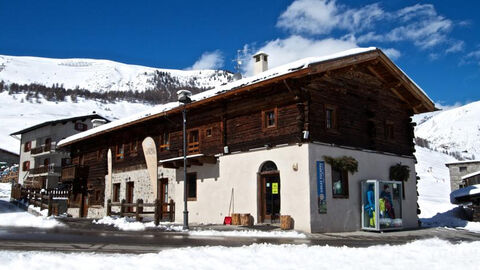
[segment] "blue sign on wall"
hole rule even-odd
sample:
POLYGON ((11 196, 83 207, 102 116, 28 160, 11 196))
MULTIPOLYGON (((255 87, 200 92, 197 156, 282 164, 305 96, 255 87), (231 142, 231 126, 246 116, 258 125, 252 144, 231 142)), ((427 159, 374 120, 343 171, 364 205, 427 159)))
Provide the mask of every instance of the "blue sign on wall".
POLYGON ((326 191, 325 184, 325 165, 324 161, 318 161, 316 162, 317 172, 317 189, 318 209, 319 213, 327 213, 326 191))

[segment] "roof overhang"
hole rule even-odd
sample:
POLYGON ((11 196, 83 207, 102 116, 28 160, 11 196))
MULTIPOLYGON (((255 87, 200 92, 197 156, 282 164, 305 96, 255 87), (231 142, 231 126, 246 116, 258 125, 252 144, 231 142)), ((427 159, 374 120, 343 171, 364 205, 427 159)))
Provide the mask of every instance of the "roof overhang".
MULTIPOLYGON (((194 165, 197 166, 203 166, 203 164, 216 164, 217 160, 218 159, 214 156, 207 156, 203 154, 197 154, 193 155, 186 156, 187 160, 187 167, 194 165)), ((162 167, 167 168, 173 168, 177 169, 184 166, 184 158, 185 157, 181 156, 180 157, 170 158, 171 159, 160 160, 159 163, 162 167)))
MULTIPOLYGON (((391 91, 406 103, 416 113, 430 112, 435 110, 434 103, 416 83, 412 80, 399 68, 379 49, 372 49, 364 52, 357 53, 311 63, 305 66, 299 66, 297 70, 294 68, 285 73, 262 80, 255 81, 250 84, 242 85, 206 98, 198 100, 186 105, 187 110, 203 106, 210 103, 252 91, 257 88, 283 81, 287 79, 294 79, 318 73, 322 73, 360 64, 375 61, 384 65, 385 67, 398 81, 390 86, 391 91)), ((149 115, 142 118, 127 122, 121 125, 113 126, 110 128, 78 138, 61 143, 58 147, 63 147, 110 132, 114 131, 143 122, 173 114, 181 113, 184 108, 183 106, 178 106, 162 112, 149 115)), ((373 71, 372 73, 385 82, 385 78, 373 71)))

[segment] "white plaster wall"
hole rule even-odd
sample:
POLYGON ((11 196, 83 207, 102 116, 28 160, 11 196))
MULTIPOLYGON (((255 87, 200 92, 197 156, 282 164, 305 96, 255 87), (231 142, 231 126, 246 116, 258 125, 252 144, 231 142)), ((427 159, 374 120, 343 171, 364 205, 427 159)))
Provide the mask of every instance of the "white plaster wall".
POLYGON ((402 202, 402 215, 404 228, 412 228, 418 226, 417 209, 417 198, 414 159, 384 154, 335 147, 316 144, 309 144, 310 168, 310 177, 311 215, 312 222, 311 227, 311 232, 328 232, 355 231, 361 229, 361 186, 360 181, 368 179, 378 179, 389 180, 389 168, 397 163, 401 163, 410 167, 410 177, 404 185, 405 193, 405 198, 402 202), (354 157, 358 162, 358 172, 349 175, 349 195, 348 199, 333 198, 332 190, 331 167, 329 164, 325 163, 325 176, 327 200, 327 214, 319 214, 317 204, 316 161, 323 161, 325 156, 339 157, 344 155, 354 157))
MULTIPOLYGON (((257 201, 257 173, 264 161, 273 161, 277 166, 280 172, 281 215, 291 215, 295 222, 295 229, 306 231, 310 231, 309 186, 308 157, 308 149, 307 145, 298 146, 294 145, 264 150, 232 154, 219 157, 217 164, 213 165, 195 166, 189 167, 188 172, 197 172, 197 201, 188 201, 189 221, 193 223, 211 223, 222 224, 225 216, 229 215, 228 211, 233 187, 234 193, 234 213, 250 213, 254 218, 256 224, 258 220, 257 201), (298 170, 294 171, 292 167, 294 163, 298 163, 298 170)), ((183 222, 183 167, 177 171, 178 180, 175 185, 175 199, 177 203, 176 214, 176 221, 183 222)))

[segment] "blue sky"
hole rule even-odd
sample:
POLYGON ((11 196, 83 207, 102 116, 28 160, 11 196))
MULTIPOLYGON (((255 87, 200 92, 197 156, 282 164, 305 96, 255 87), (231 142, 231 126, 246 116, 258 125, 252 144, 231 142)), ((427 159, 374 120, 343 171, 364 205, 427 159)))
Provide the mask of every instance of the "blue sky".
POLYGON ((477 1, 410 1, 406 0, 374 1, 275 0, 269 1, 138 1, 104 0, 100 1, 42 0, 0 0, 0 54, 38 56, 60 58, 89 58, 108 59, 125 63, 166 68, 219 68, 233 70, 233 62, 238 50, 242 50, 242 56, 247 59, 242 72, 249 73, 249 58, 254 51, 262 49, 271 55, 269 63, 273 66, 308 56, 326 54, 349 48, 374 46, 382 48, 398 65, 424 89, 434 101, 444 105, 480 100, 480 37, 478 12, 480 5, 477 1))

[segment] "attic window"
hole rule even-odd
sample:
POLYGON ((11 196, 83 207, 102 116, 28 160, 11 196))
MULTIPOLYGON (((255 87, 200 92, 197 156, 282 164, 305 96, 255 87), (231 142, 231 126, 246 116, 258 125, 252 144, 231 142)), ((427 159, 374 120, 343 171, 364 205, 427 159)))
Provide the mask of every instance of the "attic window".
POLYGON ((325 107, 325 126, 327 130, 333 130, 337 128, 337 115, 336 108, 335 106, 327 105, 325 107))
POLYGON ((211 137, 212 135, 212 128, 207 128, 205 132, 205 136, 207 137, 211 137))
POLYGON ((83 123, 78 122, 76 123, 75 124, 75 130, 80 131, 86 131, 88 129, 87 125, 83 123))
POLYGON ((391 140, 394 139, 394 126, 392 122, 391 121, 387 121, 385 124, 385 139, 391 140))
POLYGON ((267 129, 274 128, 277 126, 277 117, 278 113, 276 107, 275 109, 263 111, 262 113, 263 115, 262 119, 263 125, 263 129, 267 129))
POLYGON ((460 168, 459 166, 459 171, 462 172, 466 172, 467 171, 467 167, 465 166, 461 166, 460 168))
POLYGON ((256 55, 255 58, 255 62, 260 62, 261 58, 260 59, 261 55, 256 55))

